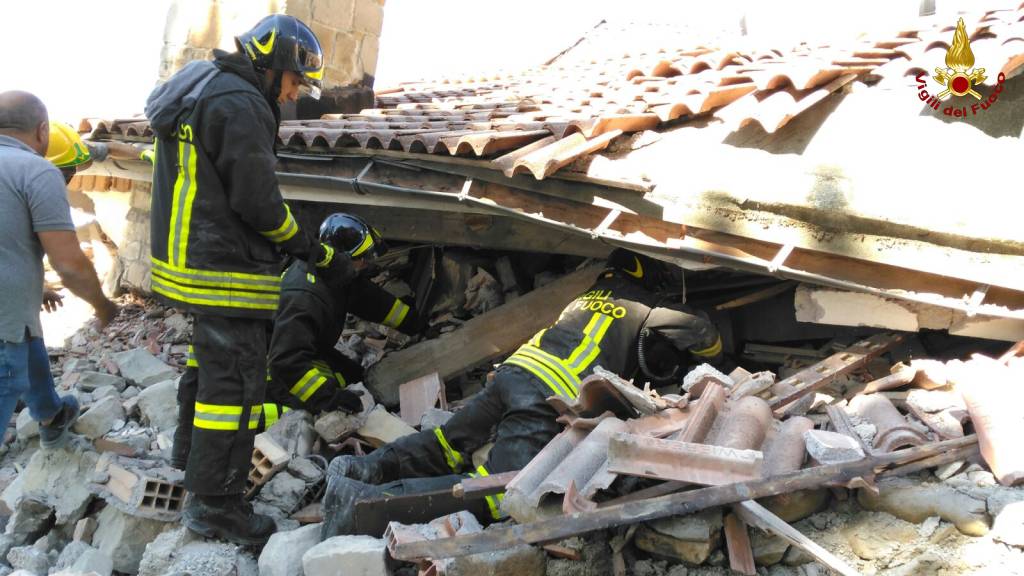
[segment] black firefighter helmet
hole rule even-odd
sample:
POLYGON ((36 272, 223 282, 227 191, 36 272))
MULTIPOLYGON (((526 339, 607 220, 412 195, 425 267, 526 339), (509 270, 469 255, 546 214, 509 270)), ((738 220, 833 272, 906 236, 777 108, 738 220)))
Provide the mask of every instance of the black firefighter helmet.
POLYGON ((320 44, 316 36, 308 26, 293 16, 274 14, 264 18, 252 29, 234 38, 238 49, 248 56, 257 70, 289 70, 298 74, 303 85, 308 88, 311 97, 319 99, 324 73, 324 55, 320 44))
POLYGON ((329 245, 336 250, 348 253, 352 259, 363 258, 371 259, 382 256, 387 252, 387 246, 379 232, 357 216, 345 213, 333 213, 322 222, 319 232, 320 241, 329 245))
POLYGON ((616 248, 609 256, 607 262, 607 268, 616 270, 629 279, 641 285, 647 290, 657 293, 676 292, 684 289, 682 270, 677 266, 673 266, 659 260, 621 248, 616 248))

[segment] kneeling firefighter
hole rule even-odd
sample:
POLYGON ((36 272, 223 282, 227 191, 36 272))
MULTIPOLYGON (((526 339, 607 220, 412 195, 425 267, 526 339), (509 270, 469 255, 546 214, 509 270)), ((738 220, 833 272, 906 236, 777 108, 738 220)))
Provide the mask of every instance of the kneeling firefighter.
MULTIPOLYGON (((618 248, 609 256, 608 265, 591 288, 570 303, 553 325, 539 332, 496 368, 495 380, 474 397, 444 425, 401 438, 364 457, 339 456, 329 465, 322 538, 359 531, 354 518, 354 502, 384 495, 400 495, 443 489, 461 481, 464 473, 479 477, 523 468, 561 429, 557 412, 544 400, 554 394, 573 402, 581 382, 597 365, 627 378, 635 375, 644 359, 640 347, 670 349, 672 362, 657 361, 660 375, 670 366, 687 363, 688 354, 715 365, 723 358, 719 333, 707 317, 680 304, 663 304, 665 298, 658 293, 683 280, 665 263, 618 248), (472 470, 470 455, 493 437, 494 444, 484 464, 472 470)), ((501 518, 500 494, 466 504, 483 521, 501 518)))

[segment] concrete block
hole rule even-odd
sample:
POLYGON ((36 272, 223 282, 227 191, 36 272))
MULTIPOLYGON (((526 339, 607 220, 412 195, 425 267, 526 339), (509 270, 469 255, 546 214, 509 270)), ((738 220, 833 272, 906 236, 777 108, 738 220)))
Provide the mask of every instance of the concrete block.
POLYGON ((161 431, 171 429, 178 425, 177 396, 177 379, 167 380, 152 385, 142 390, 138 397, 139 408, 145 420, 153 427, 161 431))
POLYGON ((147 545, 163 532, 175 525, 155 520, 128 515, 113 506, 106 506, 98 517, 98 526, 93 539, 96 548, 110 557, 113 563, 113 568, 119 572, 134 574, 139 570, 139 565, 147 545))
POLYGON ((142 347, 114 354, 112 358, 117 365, 122 376, 134 384, 144 388, 156 383, 175 378, 177 374, 175 370, 162 362, 142 347))
POLYGON ((33 542, 50 530, 54 523, 54 512, 50 506, 35 498, 26 498, 21 501, 8 521, 4 533, 11 538, 11 547, 25 545, 33 542))
POLYGON ((74 541, 69 544, 61 551, 57 560, 53 567, 54 570, 63 570, 68 568, 73 564, 87 551, 93 548, 86 543, 78 541, 74 541))
POLYGON ((335 411, 325 413, 318 417, 315 424, 316 433, 325 441, 329 443, 335 443, 345 439, 353 434, 365 424, 365 418, 357 414, 349 414, 339 411, 335 411))
POLYGON ((25 495, 31 494, 54 510, 56 524, 73 524, 83 517, 89 503, 94 497, 88 487, 88 480, 96 465, 98 455, 90 450, 68 449, 62 450, 46 451, 41 450, 33 454, 26 467, 6 489, 0 497, 11 510, 16 510, 25 495))
POLYGON ((291 410, 282 416, 278 421, 265 432, 294 457, 306 456, 310 453, 317 438, 317 433, 313 425, 313 418, 308 412, 301 410, 291 410))
POLYGON ((75 385, 77 389, 87 392, 91 392, 103 386, 112 386, 120 392, 124 390, 127 386, 125 378, 109 374, 92 371, 84 371, 79 374, 78 380, 75 385))
POLYGON ((302 557, 302 565, 305 576, 336 576, 339 572, 339 566, 345 566, 345 576, 385 576, 389 574, 387 566, 387 551, 385 541, 367 536, 336 536, 328 539, 309 549, 302 557))
POLYGON ((161 533, 157 538, 147 545, 139 565, 138 576, 160 576, 174 574, 181 574, 219 576, 256 576, 258 572, 256 560, 245 548, 217 540, 206 540, 182 527, 161 533))
POLYGON ((712 366, 706 363, 698 366, 685 375, 681 390, 688 392, 694 397, 698 397, 709 382, 716 382, 720 384, 728 391, 733 387, 734 381, 729 376, 724 374, 712 366))
POLYGON ((278 472, 287 466, 291 458, 290 454, 286 451, 267 433, 261 433, 256 436, 247 483, 249 494, 254 493, 256 489, 265 484, 278 472))
POLYGON ((126 413, 119 398, 113 397, 106 397, 96 402, 85 411, 74 425, 73 430, 91 440, 95 440, 113 429, 116 421, 126 421, 126 413))
POLYGON ((92 392, 86 395, 90 395, 94 402, 98 401, 104 398, 111 397, 120 400, 119 391, 113 386, 105 385, 99 387, 92 392))
POLYGON ((1004 507, 997 517, 995 517, 992 535, 993 539, 1008 545, 1020 548, 1024 548, 1024 502, 1014 502, 1004 507))
POLYGON ((865 457, 862 447, 855 439, 839 433, 820 430, 809 430, 804 433, 804 439, 807 450, 811 457, 821 464, 836 464, 847 462, 857 461, 865 457))
POLYGON ((290 474, 303 480, 308 483, 315 483, 321 480, 324 476, 324 471, 318 466, 308 459, 304 458, 297 458, 288 463, 287 469, 290 474))
POLYGON ((259 557, 259 576, 303 576, 303 566, 302 559, 304 554, 320 542, 320 532, 321 524, 311 524, 295 530, 275 533, 267 543, 259 557))
POLYGON ((512 574, 519 576, 545 576, 547 565, 546 555, 542 548, 528 545, 521 545, 493 552, 470 555, 455 558, 448 564, 445 574, 449 576, 500 576, 512 574))
POLYGON ((366 422, 356 433, 375 447, 379 447, 407 435, 415 434, 416 430, 386 410, 383 405, 378 405, 367 415, 366 422))
POLYGON ((25 442, 39 435, 39 423, 31 417, 30 410, 26 408, 19 413, 16 420, 16 434, 18 439, 25 442))

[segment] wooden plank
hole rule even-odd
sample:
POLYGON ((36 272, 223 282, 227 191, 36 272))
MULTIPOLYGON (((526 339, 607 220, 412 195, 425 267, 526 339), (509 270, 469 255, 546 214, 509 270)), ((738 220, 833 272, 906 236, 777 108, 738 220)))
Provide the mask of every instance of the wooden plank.
POLYGON ((508 483, 520 473, 519 469, 514 471, 492 474, 488 476, 484 476, 472 478, 467 478, 452 488, 453 495, 459 498, 477 498, 485 496, 504 492, 508 483))
POLYGON ((399 390, 401 419, 411 426, 418 426, 424 414, 431 408, 440 405, 441 409, 446 409, 445 400, 444 383, 436 372, 435 372, 400 385, 399 390))
POLYGON ((732 508, 746 523, 775 534, 808 553, 823 565, 843 576, 861 576, 859 572, 831 553, 801 533, 777 516, 753 500, 747 500, 736 505, 732 508))
POLYGON ((566 305, 594 282, 603 265, 592 265, 570 274, 468 321, 457 329, 438 338, 420 343, 388 355, 370 369, 365 382, 379 402, 393 406, 398 400, 398 386, 426 372, 435 371, 444 379, 448 379, 475 365, 507 355, 538 331, 550 325, 566 305))
POLYGON ((731 570, 750 576, 757 574, 747 526, 743 519, 735 513, 725 515, 724 522, 724 529, 731 570))
POLYGON ((396 559, 410 561, 427 557, 436 559, 468 555, 505 549, 518 545, 555 541, 584 533, 673 516, 690 514, 707 508, 828 485, 845 484, 854 478, 863 477, 874 472, 876 468, 918 460, 971 443, 970 437, 909 448, 872 458, 866 458, 856 462, 808 468, 770 478, 694 490, 647 500, 629 503, 526 524, 514 525, 493 529, 480 533, 426 542, 415 542, 396 546, 392 553, 396 559))

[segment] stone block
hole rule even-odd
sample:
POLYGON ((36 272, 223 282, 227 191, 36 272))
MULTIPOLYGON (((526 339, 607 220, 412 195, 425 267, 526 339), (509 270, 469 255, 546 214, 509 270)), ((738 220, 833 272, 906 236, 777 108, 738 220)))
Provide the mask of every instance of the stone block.
POLYGON ((85 552, 93 548, 87 543, 79 541, 74 541, 69 544, 61 551, 57 560, 53 566, 54 570, 63 570, 68 568, 78 560, 85 552))
POLYGON ((721 509, 716 508, 696 514, 680 517, 672 517, 649 522, 642 525, 637 529, 635 544, 640 549, 659 556, 696 565, 704 563, 719 544, 723 526, 721 509))
POLYGON ((303 576, 303 566, 302 559, 304 554, 320 542, 320 533, 321 523, 308 525, 298 529, 285 532, 276 532, 269 540, 259 557, 259 576, 303 576))
POLYGON ((521 545, 497 551, 454 558, 445 571, 447 576, 500 576, 514 574, 518 576, 545 576, 547 564, 546 556, 542 548, 526 545, 521 545))
POLYGON ((63 450, 36 451, 25 468, 18 476, 3 492, 2 499, 9 509, 16 511, 24 497, 30 494, 54 510, 56 524, 73 524, 83 517, 87 507, 93 496, 88 487, 88 480, 96 466, 98 455, 90 450, 69 447, 63 450))
POLYGON ((47 574, 55 559, 45 552, 38 549, 33 546, 22 546, 11 549, 7 556, 8 563, 16 570, 26 570, 35 574, 47 574))
POLYGON ((88 517, 80 520, 76 523, 73 535, 73 540, 83 542, 87 544, 91 544, 93 535, 98 524, 94 518, 88 517))
POLYGON ((26 408, 19 413, 16 420, 16 434, 18 439, 25 442, 39 435, 39 423, 31 417, 30 410, 26 408))
POLYGON ((906 521, 920 523, 932 516, 938 516, 945 520, 954 524, 961 533, 971 536, 982 536, 990 531, 985 499, 978 499, 957 490, 946 483, 924 483, 902 478, 891 478, 878 482, 879 493, 877 496, 866 490, 858 490, 858 501, 866 509, 887 512, 906 521))
POLYGON ((122 376, 134 384, 144 388, 156 383, 175 378, 178 374, 174 369, 162 362, 142 347, 113 354, 112 359, 117 365, 122 376))
POLYGON ((312 16, 314 22, 320 22, 337 30, 344 31, 351 30, 353 21, 355 0, 316 0, 313 5, 312 16))
POLYGON ((69 572, 77 574, 97 574, 100 576, 111 576, 113 569, 113 561, 108 555, 98 550, 91 549, 84 552, 70 567, 69 572))
POLYGON ((79 374, 78 380, 75 385, 77 389, 87 392, 91 392, 103 386, 112 386, 119 392, 123 391, 127 386, 125 378, 109 374, 92 371, 84 371, 79 374))
POLYGON ((318 466, 308 459, 304 458, 298 458, 289 462, 287 469, 290 474, 303 480, 308 483, 315 483, 321 480, 324 476, 324 471, 318 466))
POLYGON ((93 539, 96 548, 110 557, 115 570, 131 574, 138 572, 141 560, 148 544, 163 532, 174 525, 160 521, 128 515, 113 506, 106 506, 98 517, 98 526, 93 539))
POLYGON ((206 540, 183 527, 179 527, 162 533, 147 545, 138 569, 139 576, 159 576, 175 574, 182 574, 218 576, 256 576, 258 572, 256 560, 245 548, 217 540, 206 540))
POLYGON ((286 9, 286 14, 290 15, 306 23, 310 23, 313 18, 313 0, 287 0, 286 9))
POLYGON ((789 547, 789 543, 780 537, 770 534, 758 529, 751 529, 751 547, 756 565, 761 566, 769 566, 780 563, 784 558, 789 547))
POLYGON ((865 457, 863 450, 858 441, 840 433, 815 429, 804 432, 804 439, 807 450, 811 457, 823 465, 836 464, 861 460, 865 457))
POLYGON ((329 67, 347 79, 337 84, 342 86, 357 83, 362 76, 358 66, 359 46, 362 34, 342 30, 337 33, 334 45, 334 52, 329 61, 329 67))
POLYGON ((154 384, 142 390, 138 397, 139 408, 144 418, 149 425, 161 431, 173 428, 178 425, 177 396, 178 384, 176 380, 168 380, 154 384))
POLYGON ((380 36, 382 31, 384 7, 376 0, 355 0, 353 20, 353 30, 369 35, 380 36))
POLYGON ((258 500, 270 506, 277 508, 287 515, 296 510, 305 495, 306 484, 303 480, 285 472, 280 472, 272 477, 262 488, 257 496, 258 500))
POLYGON ((1014 502, 1004 507, 999 514, 995 517, 992 534, 993 539, 1008 545, 1020 548, 1024 548, 1024 502, 1014 502))
POLYGON ((386 410, 383 405, 378 405, 367 415, 366 422, 357 432, 359 436, 374 446, 379 447, 407 435, 415 434, 416 430, 397 417, 386 410))
POLYGON ((316 433, 325 441, 329 443, 333 443, 338 442, 352 435, 365 424, 365 419, 362 415, 354 414, 349 414, 339 411, 334 411, 325 413, 318 417, 315 424, 316 433))
POLYGON ((12 547, 24 545, 34 542, 52 528, 55 519, 53 509, 45 503, 35 498, 26 498, 21 501, 8 521, 4 533, 11 538, 12 547))
POLYGON ((114 428, 115 422, 126 420, 126 413, 119 398, 108 396, 96 402, 84 412, 73 426, 73 430, 91 440, 101 437, 114 428))
POLYGON ((309 549, 302 557, 302 565, 305 576, 336 576, 339 572, 339 566, 345 566, 345 576, 384 576, 388 575, 386 542, 382 540, 367 536, 336 536, 328 539, 309 549))
POLYGON ((324 62, 328 61, 332 58, 335 47, 335 39, 337 30, 322 23, 317 21, 311 21, 310 27, 320 42, 324 57, 324 62))

